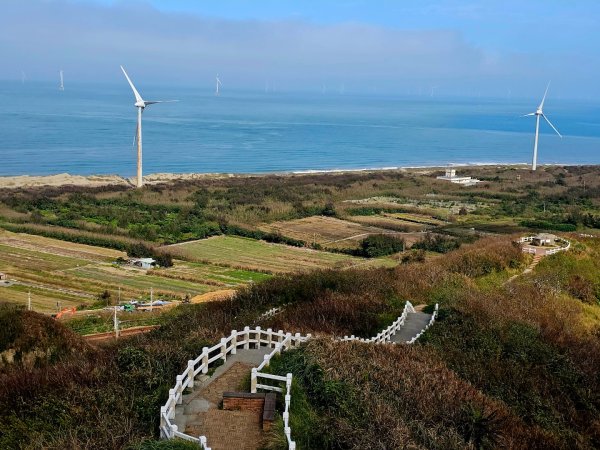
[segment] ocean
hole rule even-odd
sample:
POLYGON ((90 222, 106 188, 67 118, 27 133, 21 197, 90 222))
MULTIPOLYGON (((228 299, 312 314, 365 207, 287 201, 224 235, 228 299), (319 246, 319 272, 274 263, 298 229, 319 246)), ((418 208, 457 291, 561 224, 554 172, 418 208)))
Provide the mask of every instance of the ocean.
MULTIPOLYGON (((530 163, 536 119, 519 116, 534 111, 539 99, 500 99, 338 94, 223 91, 219 97, 202 88, 175 88, 153 85, 145 86, 138 82, 138 88, 146 100, 179 99, 178 103, 158 104, 147 107, 143 119, 144 173, 256 173, 429 166, 455 164, 530 163)), ((133 95, 124 79, 122 85, 69 84, 67 78, 65 91, 58 91, 58 83, 26 82, 0 82, 0 176, 58 174, 114 174, 133 177, 136 167, 136 152, 133 146, 136 118, 133 95)), ((545 107, 546 114, 563 135, 561 140, 544 121, 541 125, 539 164, 600 164, 600 103, 553 98, 550 90, 545 107)))

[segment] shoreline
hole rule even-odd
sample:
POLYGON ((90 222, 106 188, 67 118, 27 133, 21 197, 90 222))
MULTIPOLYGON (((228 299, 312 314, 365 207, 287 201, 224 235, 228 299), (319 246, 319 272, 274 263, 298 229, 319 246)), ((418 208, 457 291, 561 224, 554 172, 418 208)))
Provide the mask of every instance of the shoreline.
MULTIPOLYGON (((466 170, 471 169, 495 167, 529 168, 529 163, 474 163, 438 165, 403 166, 344 169, 312 169, 275 172, 245 173, 152 173, 144 176, 144 183, 150 185, 180 180, 215 179, 241 177, 284 176, 295 176, 328 174, 389 172, 398 171, 424 175, 436 170, 443 170, 449 167, 466 170)), ((134 187, 134 177, 128 177, 112 174, 86 175, 74 175, 66 173, 49 175, 30 175, 0 176, 0 189, 13 189, 37 187, 48 187, 71 186, 85 187, 116 186, 120 185, 134 187)), ((551 163, 540 165, 538 167, 576 166, 576 164, 551 163)), ((582 164, 582 166, 594 166, 597 164, 582 164)))

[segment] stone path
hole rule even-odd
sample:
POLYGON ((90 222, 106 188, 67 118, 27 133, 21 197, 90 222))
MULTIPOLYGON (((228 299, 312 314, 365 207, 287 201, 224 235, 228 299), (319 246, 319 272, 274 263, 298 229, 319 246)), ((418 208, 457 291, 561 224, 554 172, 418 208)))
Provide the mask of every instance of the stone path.
POLYGON ((511 282, 520 276, 529 273, 533 271, 533 270, 545 255, 545 254, 540 253, 536 252, 531 263, 528 265, 522 273, 511 276, 508 280, 504 283, 505 285, 511 282))
POLYGON ((245 379, 249 377, 251 369, 261 363, 265 355, 273 350, 266 347, 258 349, 247 350, 239 349, 236 355, 230 355, 225 363, 217 368, 212 376, 202 375, 197 378, 192 392, 183 396, 182 403, 176 407, 175 422, 179 429, 192 436, 206 435, 208 445, 213 450, 253 450, 260 448, 263 438, 263 433, 261 425, 261 413, 249 411, 226 411, 219 408, 224 392, 229 391, 240 391, 240 386, 245 379))
POLYGON ((408 313, 405 323, 396 334, 392 336, 391 341, 397 343, 405 343, 410 340, 421 332, 429 322, 432 315, 418 311, 414 313, 408 313))

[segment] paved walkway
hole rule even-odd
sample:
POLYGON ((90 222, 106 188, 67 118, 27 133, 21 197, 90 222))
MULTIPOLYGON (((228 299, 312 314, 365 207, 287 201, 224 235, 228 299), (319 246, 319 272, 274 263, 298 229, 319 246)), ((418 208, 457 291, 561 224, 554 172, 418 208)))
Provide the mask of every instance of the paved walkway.
POLYGON ((265 355, 273 350, 266 347, 261 348, 248 350, 238 349, 237 355, 230 355, 225 363, 217 368, 212 376, 202 375, 196 378, 195 386, 192 392, 183 396, 182 404, 176 407, 175 422, 179 429, 192 436, 206 435, 208 445, 213 450, 255 450, 260 447, 264 436, 261 425, 261 413, 249 411, 230 411, 219 409, 224 391, 240 391, 241 384, 249 377, 251 369, 261 363, 265 355))
POLYGON ((391 341, 397 343, 405 343, 420 333, 430 321, 432 315, 418 311, 414 313, 408 313, 405 323, 396 334, 392 336, 391 341))
MULTIPOLYGON (((183 395, 181 405, 176 406, 174 422, 180 430, 191 436, 206 436, 208 445, 213 450, 254 450, 261 448, 264 437, 261 424, 261 412, 245 411, 230 411, 219 409, 225 391, 240 391, 243 383, 249 376, 252 368, 258 366, 272 349, 268 347, 262 347, 258 349, 238 349, 236 355, 230 355, 225 363, 217 368, 212 376, 200 375, 196 378, 194 387, 191 393, 183 395)), ((430 321, 431 315, 420 311, 421 307, 417 307, 417 312, 408 314, 404 325, 396 335, 392 337, 392 342, 405 343, 417 335, 430 321)))

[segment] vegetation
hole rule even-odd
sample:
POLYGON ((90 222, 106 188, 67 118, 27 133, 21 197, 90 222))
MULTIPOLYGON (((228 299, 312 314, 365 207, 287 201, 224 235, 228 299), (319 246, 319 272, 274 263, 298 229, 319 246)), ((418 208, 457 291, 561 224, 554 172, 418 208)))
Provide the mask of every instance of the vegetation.
MULTIPOLYGON (((397 172, 384 173, 216 179, 147 187, 141 190, 70 188, 0 192, 1 227, 63 237, 67 241, 98 239, 95 243, 120 250, 93 249, 78 244, 6 234, 0 235, 0 269, 44 292, 77 289, 95 299, 106 290, 115 300, 114 286, 123 286, 128 295, 140 295, 151 286, 168 296, 239 286, 236 298, 219 302, 183 305, 150 318, 160 329, 93 349, 61 322, 13 307, 0 308, 0 405, 0 448, 75 448, 136 449, 189 448, 185 442, 157 442, 158 413, 176 377, 192 358, 231 330, 254 325, 322 336, 272 361, 271 370, 276 373, 293 372, 292 434, 302 449, 380 448, 487 449, 495 448, 588 449, 600 447, 600 243, 597 238, 562 234, 573 243, 571 251, 544 258, 532 273, 520 274, 530 261, 511 236, 486 237, 470 243, 471 228, 508 232, 534 225, 570 224, 578 229, 596 226, 599 186, 597 168, 552 167, 535 173, 511 168, 477 168, 470 174, 489 181, 470 189, 435 180, 435 173, 426 176, 397 172), (329 215, 335 223, 360 213, 368 217, 418 222, 433 231, 402 256, 399 266, 389 258, 369 259, 297 247, 310 241, 263 227, 276 222, 329 215), (407 300, 415 304, 440 305, 438 321, 413 347, 334 342, 329 336, 357 335, 368 338, 397 318, 407 300), (175 266, 143 274, 110 265, 133 247, 173 255, 175 266), (261 314, 277 305, 285 307, 276 315, 264 319, 261 314), (185 242, 214 233, 209 239, 185 242), (410 208, 402 203, 415 198, 410 208)), ((398 249, 399 240, 376 236, 366 239, 365 250, 379 254, 398 249)), ((101 328, 110 318, 73 319, 68 326, 79 331, 101 328)), ((265 446, 272 449, 282 448, 281 421, 265 446)), ((26 292, 27 285, 0 289, 0 299, 26 292)))

